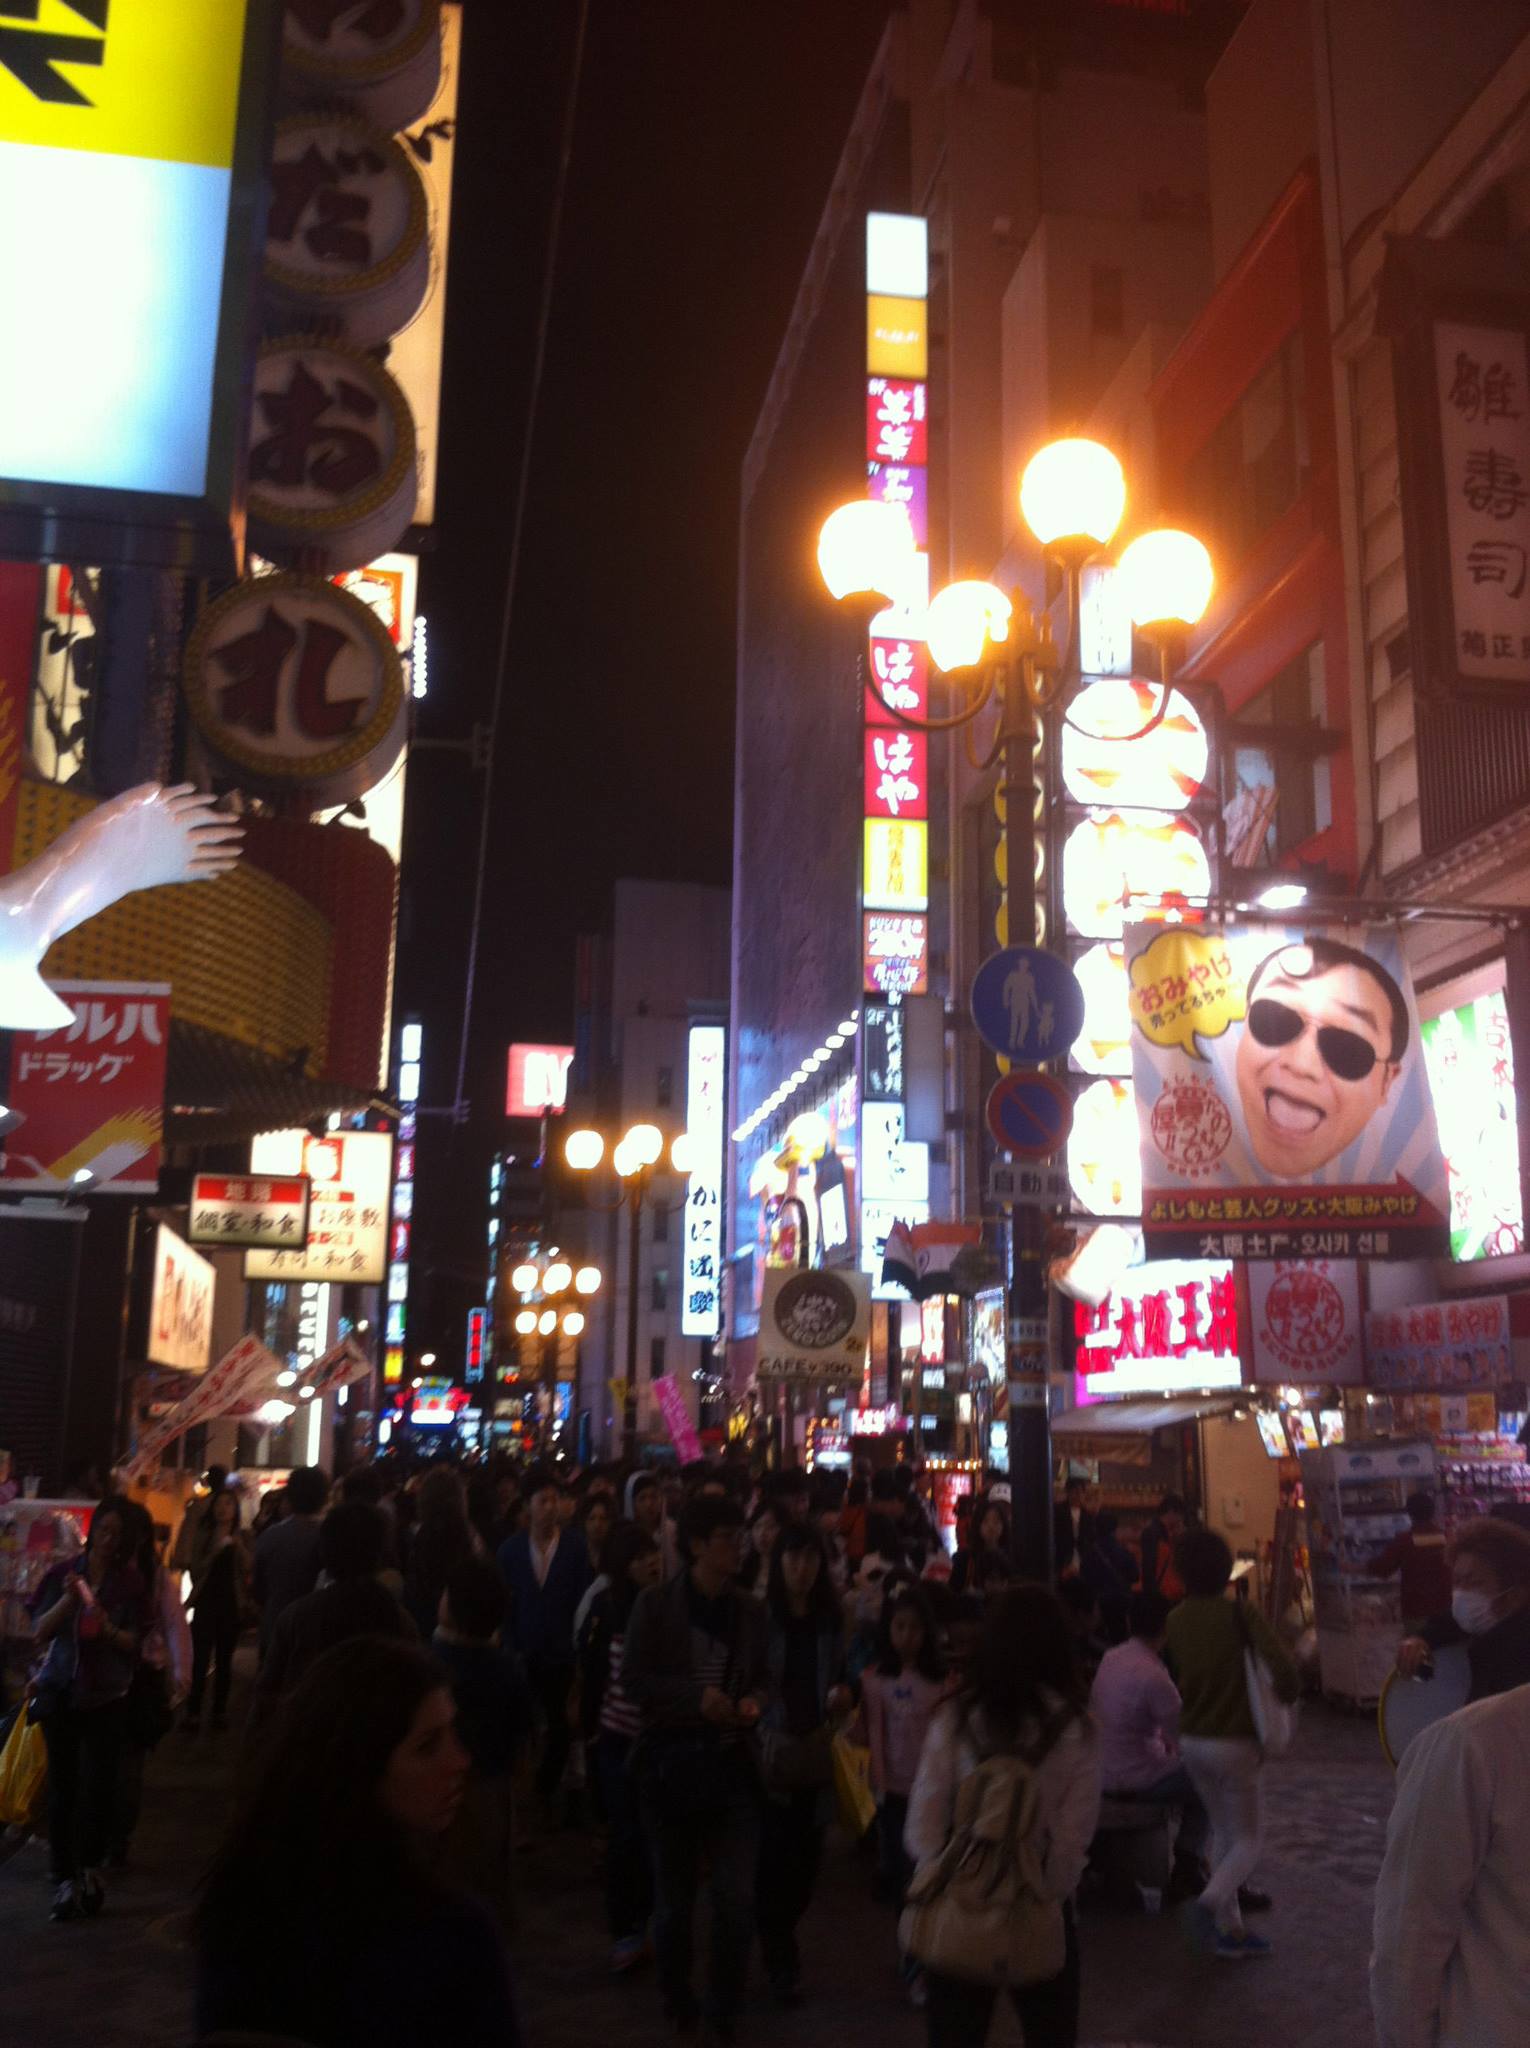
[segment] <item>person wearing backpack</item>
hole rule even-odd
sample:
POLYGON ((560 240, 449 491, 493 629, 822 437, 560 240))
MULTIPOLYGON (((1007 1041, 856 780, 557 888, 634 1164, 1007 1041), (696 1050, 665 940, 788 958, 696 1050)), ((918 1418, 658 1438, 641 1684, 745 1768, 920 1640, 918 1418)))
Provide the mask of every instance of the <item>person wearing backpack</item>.
POLYGON ((1267 1909, 1271 1900, 1248 1884, 1260 1855, 1262 1832, 1260 1781, 1263 1753, 1249 1695, 1246 1652, 1252 1651, 1268 1670, 1280 1700, 1293 1703, 1300 1695, 1300 1676, 1294 1662, 1257 1607, 1226 1598, 1233 1558, 1222 1536, 1200 1528, 1182 1537, 1175 1562, 1187 1595, 1168 1617, 1166 1661, 1181 1693, 1180 1748, 1182 1762, 1211 1820, 1213 1857, 1211 1873, 1202 1893, 1182 1908, 1190 1940, 1224 1960, 1261 1959, 1271 1954, 1271 1943, 1244 1928, 1243 1912, 1267 1909))
POLYGON ((901 1932, 904 1944, 926 1970, 929 2048, 982 2048, 1001 1988, 1009 1991, 1029 2048, 1076 2048, 1079 2009, 1079 1957, 1071 1902, 1099 1816, 1100 1760, 1063 1609, 1050 1588, 1026 1583, 997 1594, 988 1605, 979 1642, 958 1696, 939 1709, 931 1724, 909 1801, 903 1843, 916 1864, 901 1932))

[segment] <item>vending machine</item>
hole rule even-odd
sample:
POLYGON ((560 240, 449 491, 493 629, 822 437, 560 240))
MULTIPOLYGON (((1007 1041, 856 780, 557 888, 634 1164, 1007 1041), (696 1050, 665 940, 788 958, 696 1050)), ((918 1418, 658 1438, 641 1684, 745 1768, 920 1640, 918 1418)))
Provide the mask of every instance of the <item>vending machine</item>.
POLYGON ((1358 1704, 1375 1703, 1392 1668, 1402 1631, 1400 1579, 1375 1577, 1371 1565, 1381 1548, 1409 1526, 1404 1503, 1417 1490, 1435 1490, 1435 1450, 1428 1441, 1342 1445, 1302 1451, 1301 1463, 1322 1686, 1326 1694, 1358 1704))

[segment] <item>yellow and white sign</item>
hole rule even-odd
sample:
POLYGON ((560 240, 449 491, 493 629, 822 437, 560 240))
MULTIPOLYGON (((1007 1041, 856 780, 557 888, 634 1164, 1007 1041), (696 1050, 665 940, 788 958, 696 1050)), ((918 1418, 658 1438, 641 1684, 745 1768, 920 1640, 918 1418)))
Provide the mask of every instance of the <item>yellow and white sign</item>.
POLYGON ((928 905, 928 824, 922 820, 867 818, 864 825, 863 902, 868 909, 923 911, 928 905))
POLYGON ((0 7, 0 275, 34 313, 0 322, 0 479, 200 498, 206 490, 248 16, 267 0, 30 0, 0 7), (89 280, 88 302, 55 319, 41 314, 45 281, 66 271, 89 280))

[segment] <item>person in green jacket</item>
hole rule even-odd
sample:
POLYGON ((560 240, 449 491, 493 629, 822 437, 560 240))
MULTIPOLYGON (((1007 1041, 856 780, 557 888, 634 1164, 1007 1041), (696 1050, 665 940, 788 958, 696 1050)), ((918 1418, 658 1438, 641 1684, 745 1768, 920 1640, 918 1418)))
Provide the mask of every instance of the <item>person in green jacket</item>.
POLYGON ((1251 1604, 1226 1598, 1233 1562, 1228 1544, 1213 1531, 1196 1528, 1182 1538, 1175 1561, 1187 1595, 1169 1617, 1166 1659, 1181 1692, 1180 1756, 1211 1819, 1214 1852, 1210 1877, 1199 1899, 1186 1904, 1186 1920, 1193 1939, 1223 1959, 1240 1960, 1270 1955, 1271 1943, 1245 1929, 1242 1911, 1270 1901, 1246 1888, 1260 1855, 1262 1830, 1260 1775, 1263 1758, 1248 1698, 1244 1656, 1250 1647, 1266 1662, 1281 1698, 1293 1702, 1301 1689, 1296 1665, 1261 1614, 1251 1604))

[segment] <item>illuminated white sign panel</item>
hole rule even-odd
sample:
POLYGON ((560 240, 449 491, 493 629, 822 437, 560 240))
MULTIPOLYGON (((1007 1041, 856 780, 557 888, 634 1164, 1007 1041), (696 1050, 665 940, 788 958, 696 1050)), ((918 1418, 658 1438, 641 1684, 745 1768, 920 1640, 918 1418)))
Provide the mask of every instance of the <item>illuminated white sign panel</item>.
POLYGON ((246 1256, 245 1279, 281 1281, 328 1280, 338 1283, 375 1284, 383 1280, 387 1263, 389 1194, 394 1140, 385 1133, 344 1131, 316 1137, 301 1129, 264 1133, 251 1140, 251 1172, 268 1174, 307 1173, 311 1182, 308 1244, 305 1249, 252 1251, 246 1256))
POLYGON ((905 1139, 905 1109, 902 1103, 865 1103, 862 1108, 862 1189, 868 1200, 927 1203, 929 1195, 929 1146, 905 1139))
POLYGON ((5 6, 0 39, 0 271, 18 293, 61 277, 61 223, 89 280, 90 312, 78 317, 13 316, 0 323, 0 476, 9 486, 0 513, 0 553, 46 552, 74 560, 73 519, 91 520, 98 561, 102 521, 115 558, 167 562, 199 530, 210 560, 232 561, 229 525, 236 452, 236 405, 251 310, 250 235, 264 209, 254 204, 264 158, 265 72, 271 37, 270 0, 47 0, 5 6))
POLYGON ((1075 1302, 1076 1370, 1092 1396, 1234 1388, 1242 1384, 1236 1281, 1229 1262, 1155 1261, 1127 1273, 1114 1291, 1097 1307, 1075 1302))
POLYGON ((216 1275, 211 1263, 189 1247, 176 1233, 161 1224, 156 1231, 147 1356, 151 1361, 184 1370, 203 1372, 209 1363, 212 1337, 212 1314, 216 1275))
POLYGON ((684 1278, 681 1327, 685 1336, 712 1338, 719 1332, 721 1307, 722 1207, 726 1033, 722 1025, 698 1024, 690 1027, 688 1051, 687 1132, 691 1143, 693 1171, 688 1179, 684 1223, 684 1278))

